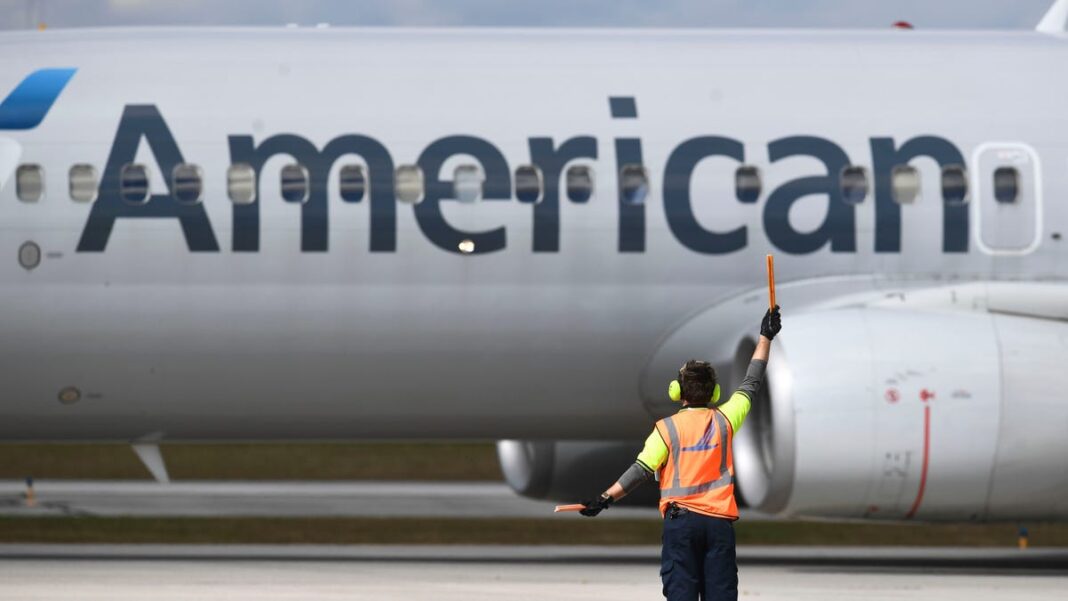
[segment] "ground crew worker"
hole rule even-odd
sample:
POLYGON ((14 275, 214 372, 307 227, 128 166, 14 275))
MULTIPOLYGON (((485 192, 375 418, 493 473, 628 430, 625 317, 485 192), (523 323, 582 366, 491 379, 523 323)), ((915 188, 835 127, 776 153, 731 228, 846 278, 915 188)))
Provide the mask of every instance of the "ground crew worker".
POLYGON ((661 495, 659 507, 664 519, 661 574, 664 594, 668 601, 717 601, 736 600, 738 584, 733 521, 738 519, 733 480, 734 471, 731 444, 733 435, 741 426, 762 384, 772 339, 782 329, 778 305, 766 312, 761 324, 761 335, 743 381, 727 402, 718 404, 720 389, 714 369, 708 362, 693 360, 687 361, 669 388, 669 397, 683 402, 683 408, 674 415, 658 421, 636 462, 599 498, 584 502, 583 515, 593 517, 657 473, 661 495))

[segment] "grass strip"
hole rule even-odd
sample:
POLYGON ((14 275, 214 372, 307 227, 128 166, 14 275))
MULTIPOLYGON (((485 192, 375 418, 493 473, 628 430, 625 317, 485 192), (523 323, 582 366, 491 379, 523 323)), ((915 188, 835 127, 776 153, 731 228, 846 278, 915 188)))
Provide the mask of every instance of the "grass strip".
MULTIPOLYGON (((530 544, 656 545, 660 543, 660 520, 498 519, 376 518, 122 518, 100 517, 4 517, 0 519, 0 542, 77 543, 214 543, 433 544, 530 544)), ((1009 524, 959 524, 917 525, 834 523, 794 521, 766 522, 743 522, 736 524, 737 542, 743 545, 808 545, 1015 546, 1016 526, 1009 524)), ((1068 546, 1068 523, 1029 524, 1031 546, 1068 546)))
MULTIPOLYGON (((494 445, 490 443, 405 443, 376 442, 372 443, 239 443, 225 444, 169 443, 160 446, 172 480, 459 480, 498 481, 502 479, 494 445)), ((20 479, 30 476, 39 479, 151 479, 150 475, 128 445, 107 443, 87 444, 34 444, 0 443, 0 479, 20 479)))

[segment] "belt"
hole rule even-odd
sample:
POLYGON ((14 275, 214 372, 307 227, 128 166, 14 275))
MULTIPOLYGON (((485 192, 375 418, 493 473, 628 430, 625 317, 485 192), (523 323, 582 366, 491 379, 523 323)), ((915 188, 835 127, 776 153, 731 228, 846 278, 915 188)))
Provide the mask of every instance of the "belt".
POLYGON ((691 512, 704 517, 715 520, 721 520, 731 523, 735 520, 726 517, 715 515, 702 514, 692 511, 685 507, 681 506, 674 502, 668 504, 668 510, 666 513, 666 517, 670 519, 674 519, 691 512))
POLYGON ((667 517, 670 519, 675 519, 687 513, 690 513, 688 509, 679 505, 674 502, 671 502, 668 507, 667 517))

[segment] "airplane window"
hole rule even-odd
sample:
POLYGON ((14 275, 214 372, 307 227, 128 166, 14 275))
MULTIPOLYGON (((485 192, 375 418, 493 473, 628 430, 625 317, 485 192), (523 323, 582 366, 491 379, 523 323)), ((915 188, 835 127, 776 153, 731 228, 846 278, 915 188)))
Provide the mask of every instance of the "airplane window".
POLYGON ((640 165, 626 165, 621 169, 620 178, 620 183, 622 195, 622 200, 625 204, 636 205, 643 204, 648 193, 649 187, 647 170, 640 165))
POLYGON ((69 193, 72 200, 79 202, 94 202, 97 196, 98 190, 98 184, 96 170, 92 165, 86 164, 74 164, 69 171, 69 193))
POLYGON ((458 200, 465 203, 471 203, 479 201, 482 195, 482 191, 483 177, 480 169, 473 165, 460 165, 455 169, 453 182, 454 192, 454 197, 458 200))
POLYGON ((868 181, 866 171, 863 167, 855 166, 847 166, 842 171, 840 179, 842 198, 846 203, 854 205, 862 203, 868 195, 868 181))
POLYGON ((128 164, 123 166, 120 172, 120 195, 123 200, 132 204, 145 204, 149 198, 149 174, 146 166, 139 164, 128 164))
POLYGON ((351 164, 342 166, 339 176, 339 184, 340 194, 343 201, 353 203, 361 201, 365 193, 366 187, 366 179, 362 165, 351 164))
POLYGON ((581 165, 577 165, 569 168, 566 173, 566 177, 567 193, 570 200, 577 203, 586 203, 591 199, 594 193, 594 176, 592 168, 581 165))
POLYGON ((252 204, 256 199, 256 188, 255 184, 256 174, 251 165, 244 163, 231 165, 228 169, 227 174, 227 189, 229 198, 234 204, 243 205, 252 204))
POLYGON ((172 193, 176 201, 185 204, 198 204, 202 201, 203 183, 202 171, 198 166, 184 163, 175 166, 172 172, 172 193))
POLYGON ((919 197, 921 186, 920 172, 915 168, 908 165, 898 165, 893 168, 891 174, 891 192, 893 200, 899 204, 911 204, 919 197))
POLYGON ((37 202, 44 196, 44 174, 43 169, 40 165, 32 164, 25 164, 18 167, 16 173, 16 193, 19 200, 23 202, 37 202))
POLYGON ((18 259, 21 266, 27 270, 31 270, 35 268, 40 264, 41 256, 41 250, 38 244, 32 241, 26 241, 18 248, 18 259))
POLYGON ((943 167, 941 176, 942 194, 944 202, 951 205, 958 205, 965 204, 968 199, 968 186, 966 172, 964 167, 960 165, 950 165, 943 167))
POLYGON ((309 195, 308 176, 308 170, 298 163, 285 165, 280 172, 281 186, 281 192, 283 199, 288 202, 299 203, 303 203, 307 201, 309 195))
POLYGON ((535 204, 541 201, 542 197, 543 176, 539 168, 533 165, 522 165, 516 168, 515 175, 516 197, 519 202, 535 204))
POLYGON ((1018 197, 1019 189, 1019 172, 1013 167, 999 167, 994 172, 994 191, 996 202, 1003 204, 1010 204, 1015 203, 1018 197))
POLYGON ((735 174, 736 196, 739 201, 743 203, 755 203, 758 199, 760 195, 762 187, 760 172, 757 167, 743 165, 738 168, 735 174))
POLYGON ((395 192, 398 200, 405 203, 416 204, 422 201, 424 197, 424 180, 422 171, 417 165, 402 165, 397 168, 395 172, 395 192))

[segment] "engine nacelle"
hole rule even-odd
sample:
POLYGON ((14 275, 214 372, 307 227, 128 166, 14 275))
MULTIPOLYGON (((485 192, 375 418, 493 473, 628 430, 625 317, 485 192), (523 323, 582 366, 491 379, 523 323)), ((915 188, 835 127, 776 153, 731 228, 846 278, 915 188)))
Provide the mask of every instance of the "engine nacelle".
MULTIPOLYGON (((536 441, 504 440, 497 443, 498 458, 506 481, 513 490, 526 497, 567 502, 574 502, 599 495, 626 469, 633 463, 642 445, 642 439, 624 442, 586 441, 536 441)), ((624 498, 624 503, 655 505, 658 494, 657 486, 647 484, 624 498)))
MULTIPOLYGON (((766 387, 733 442, 738 489, 747 504, 765 511, 808 516, 938 520, 1063 519, 1068 515, 1068 393, 1068 322, 990 312, 870 306, 791 315, 773 346, 766 387)), ((739 349, 737 365, 746 363, 753 343, 745 340, 739 349)))

